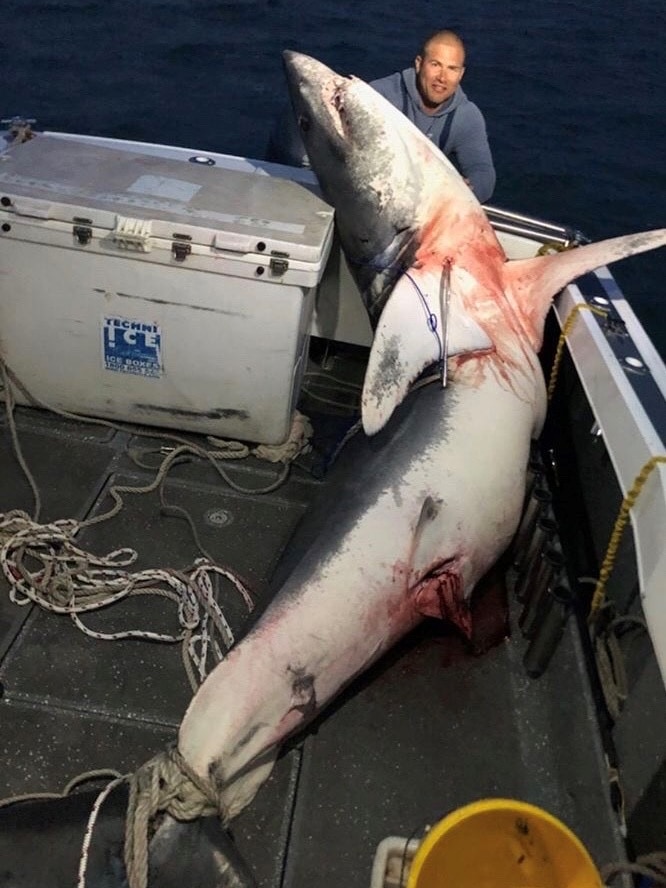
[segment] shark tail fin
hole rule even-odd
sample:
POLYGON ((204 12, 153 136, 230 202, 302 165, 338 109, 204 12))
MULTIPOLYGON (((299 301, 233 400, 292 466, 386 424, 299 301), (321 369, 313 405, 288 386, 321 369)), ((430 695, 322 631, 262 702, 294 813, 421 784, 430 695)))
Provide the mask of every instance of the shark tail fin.
POLYGON ((541 345, 545 318, 553 297, 571 281, 588 272, 618 260, 666 245, 666 229, 659 229, 610 239, 574 248, 559 253, 522 260, 511 260, 504 265, 502 270, 505 292, 511 295, 514 306, 530 335, 532 345, 537 352, 541 345))

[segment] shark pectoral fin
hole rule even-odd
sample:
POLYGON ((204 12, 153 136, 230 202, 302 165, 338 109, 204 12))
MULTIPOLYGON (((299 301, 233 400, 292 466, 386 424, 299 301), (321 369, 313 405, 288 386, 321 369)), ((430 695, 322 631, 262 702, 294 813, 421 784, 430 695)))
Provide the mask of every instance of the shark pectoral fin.
POLYGON ((459 353, 484 350, 492 346, 490 339, 471 317, 459 309, 454 293, 448 300, 449 308, 443 325, 441 314, 445 301, 440 297, 441 274, 416 270, 404 274, 393 289, 379 319, 370 353, 362 394, 362 423, 367 436, 380 431, 406 395, 412 383, 428 365, 459 353))

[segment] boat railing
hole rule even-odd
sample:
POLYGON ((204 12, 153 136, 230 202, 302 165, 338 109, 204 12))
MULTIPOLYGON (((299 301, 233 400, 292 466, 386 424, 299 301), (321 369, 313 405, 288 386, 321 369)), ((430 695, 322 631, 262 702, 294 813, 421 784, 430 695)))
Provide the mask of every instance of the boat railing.
POLYGON ((498 231, 525 237, 545 243, 555 243, 565 247, 575 246, 590 241, 581 232, 576 229, 500 208, 494 206, 484 205, 484 209, 493 228, 498 231))

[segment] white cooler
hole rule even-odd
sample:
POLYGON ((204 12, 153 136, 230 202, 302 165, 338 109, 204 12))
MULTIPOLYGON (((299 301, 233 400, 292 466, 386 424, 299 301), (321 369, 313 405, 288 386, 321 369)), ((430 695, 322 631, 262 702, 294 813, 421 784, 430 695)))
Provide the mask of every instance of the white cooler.
POLYGON ((208 158, 193 156, 191 161, 150 155, 122 143, 104 146, 82 139, 41 135, 0 155, 0 352, 30 393, 51 408, 262 443, 281 443, 288 435, 305 363, 315 293, 331 247, 333 209, 303 185, 284 179, 221 168, 208 158))

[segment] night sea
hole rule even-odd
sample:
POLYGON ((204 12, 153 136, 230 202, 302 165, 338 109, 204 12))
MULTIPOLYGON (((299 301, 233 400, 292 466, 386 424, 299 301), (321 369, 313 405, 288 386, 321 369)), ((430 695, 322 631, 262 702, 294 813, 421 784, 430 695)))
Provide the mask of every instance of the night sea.
MULTIPOLYGON (((491 204, 574 226, 593 240, 666 225, 666 7, 663 0, 560 0, 553 2, 470 0, 435 3, 424 0, 336 0, 144 0, 137 2, 71 0, 1 0, 0 37, 3 59, 3 117, 22 115, 37 118, 37 127, 159 142, 259 158, 264 157, 273 116, 287 99, 280 52, 287 47, 315 56, 337 70, 371 80, 410 65, 426 33, 448 26, 460 32, 468 48, 464 90, 484 112, 499 179, 491 204)), ((662 353, 666 357, 666 249, 614 265, 614 273, 633 308, 662 353)))

